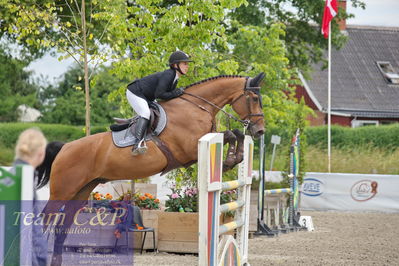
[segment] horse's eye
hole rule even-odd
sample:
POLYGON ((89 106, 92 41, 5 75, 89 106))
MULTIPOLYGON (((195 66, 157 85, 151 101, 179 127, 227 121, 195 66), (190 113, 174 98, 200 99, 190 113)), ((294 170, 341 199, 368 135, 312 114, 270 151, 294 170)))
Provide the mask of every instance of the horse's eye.
POLYGON ((256 97, 252 97, 252 98, 254 102, 258 102, 259 100, 259 98, 255 96, 256 97))

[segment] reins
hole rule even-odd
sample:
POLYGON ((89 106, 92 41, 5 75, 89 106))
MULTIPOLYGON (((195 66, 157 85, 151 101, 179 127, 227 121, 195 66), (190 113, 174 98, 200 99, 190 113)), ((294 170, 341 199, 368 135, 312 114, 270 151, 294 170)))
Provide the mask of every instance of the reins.
MULTIPOLYGON (((204 98, 200 96, 192 94, 187 92, 183 92, 183 94, 186 94, 193 97, 201 100, 221 111, 227 116, 231 119, 232 119, 241 123, 245 125, 244 126, 247 124, 249 124, 248 120, 244 120, 237 118, 233 115, 223 110, 223 108, 221 108, 215 104, 204 98)), ((208 112, 208 113, 212 114, 211 111, 210 111, 203 106, 201 105, 191 101, 185 98, 181 97, 181 99, 185 100, 195 105, 201 109, 208 112)))
MULTIPOLYGON (((243 124, 243 125, 246 130, 251 123, 251 121, 247 118, 256 116, 260 116, 260 118, 253 124, 255 124, 261 119, 265 116, 264 115, 263 113, 252 114, 250 102, 250 98, 247 93, 247 91, 252 91, 256 93, 259 97, 261 97, 259 92, 260 88, 261 87, 249 87, 245 86, 244 88, 244 92, 230 103, 230 106, 233 106, 242 96, 246 96, 246 100, 248 112, 248 114, 242 119, 237 118, 233 115, 227 112, 220 107, 208 100, 200 96, 187 92, 184 91, 183 94, 185 94, 191 96, 200 100, 210 105, 218 110, 223 112, 228 118, 236 121, 243 124)), ((212 112, 202 105, 194 102, 186 98, 182 97, 179 98, 182 99, 193 104, 202 110, 206 111, 207 112, 212 115, 212 112)), ((262 107, 261 101, 259 98, 259 103, 262 107)), ((211 123, 213 123, 212 128, 214 128, 214 122, 211 123)), ((247 85, 248 83, 248 79, 246 83, 247 85)), ((230 122, 228 122, 229 124, 230 126, 230 122)))

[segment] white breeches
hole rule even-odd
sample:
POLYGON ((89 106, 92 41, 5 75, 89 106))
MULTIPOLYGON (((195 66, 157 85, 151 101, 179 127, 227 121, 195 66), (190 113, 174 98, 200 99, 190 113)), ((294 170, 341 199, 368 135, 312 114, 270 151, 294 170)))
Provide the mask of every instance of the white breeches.
POLYGON ((135 112, 140 116, 149 120, 150 118, 150 110, 147 101, 142 98, 137 96, 130 91, 126 89, 126 93, 127 99, 129 103, 132 107, 135 112))

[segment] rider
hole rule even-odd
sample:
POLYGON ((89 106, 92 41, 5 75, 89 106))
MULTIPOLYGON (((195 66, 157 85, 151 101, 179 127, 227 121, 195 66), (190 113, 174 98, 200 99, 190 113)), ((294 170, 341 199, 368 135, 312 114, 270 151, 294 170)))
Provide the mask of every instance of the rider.
POLYGON ((187 62, 192 62, 187 54, 182 51, 176 51, 171 54, 169 58, 169 64, 170 68, 162 72, 158 72, 134 81, 128 85, 126 93, 127 99, 130 104, 139 117, 135 130, 134 135, 135 138, 132 150, 133 155, 141 154, 146 152, 147 148, 145 145, 141 145, 150 119, 150 111, 148 103, 154 101, 155 99, 168 100, 179 96, 183 93, 183 89, 177 88, 178 79, 181 75, 185 75, 188 71, 189 66, 187 62))

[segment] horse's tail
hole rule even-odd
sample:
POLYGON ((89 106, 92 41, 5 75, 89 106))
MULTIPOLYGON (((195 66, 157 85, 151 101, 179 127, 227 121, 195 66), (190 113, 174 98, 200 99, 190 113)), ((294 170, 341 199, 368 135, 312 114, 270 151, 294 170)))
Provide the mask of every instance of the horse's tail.
POLYGON ((36 168, 37 170, 37 189, 39 189, 46 185, 49 182, 52 164, 57 155, 65 143, 64 143, 56 141, 55 142, 51 142, 47 144, 45 158, 41 165, 40 165, 36 168))

